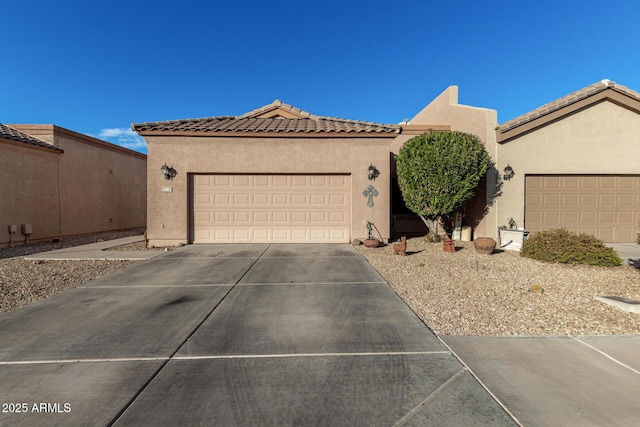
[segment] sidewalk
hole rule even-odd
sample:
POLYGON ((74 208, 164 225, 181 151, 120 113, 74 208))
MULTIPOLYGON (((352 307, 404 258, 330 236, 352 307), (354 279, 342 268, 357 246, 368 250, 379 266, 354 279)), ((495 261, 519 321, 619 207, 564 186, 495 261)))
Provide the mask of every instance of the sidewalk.
POLYGON ((24 259, 35 260, 144 260, 156 257, 164 253, 162 250, 126 251, 118 251, 110 249, 122 245, 144 241, 144 236, 131 236, 128 237, 61 249, 25 256, 24 259))
POLYGON ((622 335, 618 336, 557 337, 489 336, 446 336, 440 337, 477 377, 508 409, 524 426, 618 426, 623 427, 637 425, 640 418, 640 407, 638 403, 638 385, 640 381, 640 335, 622 335))

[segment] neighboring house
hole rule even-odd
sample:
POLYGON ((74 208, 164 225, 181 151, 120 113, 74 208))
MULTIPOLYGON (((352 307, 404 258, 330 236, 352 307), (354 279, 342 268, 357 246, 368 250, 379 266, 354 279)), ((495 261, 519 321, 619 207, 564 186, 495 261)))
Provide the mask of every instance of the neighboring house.
POLYGON ((516 174, 510 179, 502 182, 501 195, 497 200, 495 217, 504 225, 510 216, 519 225, 531 231, 563 227, 573 231, 591 234, 607 242, 634 242, 640 227, 640 94, 610 80, 603 80, 500 125, 496 130, 496 151, 492 155, 500 172, 509 165, 516 174))
POLYGON ((316 116, 276 100, 271 104, 242 115, 136 124, 131 127, 146 139, 149 153, 148 184, 148 237, 151 244, 163 246, 185 243, 270 242, 328 242, 349 243, 352 238, 367 238, 367 222, 375 223, 375 237, 390 238, 390 174, 389 145, 400 131, 400 126, 316 116), (375 179, 369 179, 369 166, 377 168, 375 179), (171 170, 166 179, 160 169, 166 164, 171 170))
POLYGON ((146 226, 146 155, 53 125, 0 125, 0 177, 3 183, 4 194, 0 198, 0 247, 6 247, 12 239, 13 243, 22 244, 28 238, 23 233, 23 224, 30 225, 31 231, 29 238, 31 242, 99 232, 140 228, 146 226), (11 225, 16 225, 16 234, 10 235, 11 225))

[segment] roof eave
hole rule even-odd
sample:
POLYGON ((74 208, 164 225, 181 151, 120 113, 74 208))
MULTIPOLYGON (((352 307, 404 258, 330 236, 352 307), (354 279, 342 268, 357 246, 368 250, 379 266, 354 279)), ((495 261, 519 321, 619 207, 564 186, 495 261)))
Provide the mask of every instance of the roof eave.
POLYGON ((371 132, 245 132, 223 131, 210 131, 206 132, 200 131, 182 131, 160 130, 142 130, 132 129, 142 136, 166 136, 205 137, 247 137, 294 138, 394 138, 400 133, 399 129, 391 131, 371 132))

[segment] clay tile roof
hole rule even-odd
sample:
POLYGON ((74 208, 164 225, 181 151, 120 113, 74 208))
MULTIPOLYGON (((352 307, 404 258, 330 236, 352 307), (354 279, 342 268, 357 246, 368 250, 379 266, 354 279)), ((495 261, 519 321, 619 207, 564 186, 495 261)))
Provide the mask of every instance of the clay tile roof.
POLYGON ((0 123, 0 138, 2 138, 18 142, 24 143, 43 148, 45 148, 62 153, 63 151, 44 141, 36 138, 30 135, 0 123))
POLYGON ((358 134, 373 133, 384 134, 399 133, 400 127, 396 125, 387 125, 370 122, 344 119, 314 115, 285 103, 277 100, 272 103, 239 116, 222 116, 206 118, 141 123, 132 125, 132 129, 138 133, 155 132, 189 132, 206 134, 235 132, 236 133, 281 133, 285 134, 350 133, 358 134))
POLYGON ((532 111, 501 124, 497 128, 499 132, 503 133, 551 113, 608 89, 611 89, 636 99, 640 101, 640 94, 637 92, 607 79, 600 81, 542 106, 532 111))

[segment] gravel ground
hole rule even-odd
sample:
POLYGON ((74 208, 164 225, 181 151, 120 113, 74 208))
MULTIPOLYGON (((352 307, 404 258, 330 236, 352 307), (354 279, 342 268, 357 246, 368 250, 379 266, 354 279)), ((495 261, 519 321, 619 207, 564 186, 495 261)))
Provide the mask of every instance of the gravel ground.
POLYGON ((627 312, 595 300, 595 296, 612 295, 640 300, 640 271, 628 266, 612 267, 574 266, 544 263, 521 257, 517 251, 503 251, 488 255, 477 255, 471 242, 456 242, 457 253, 447 253, 442 250, 442 243, 426 243, 422 237, 407 240, 407 257, 393 256, 391 246, 373 249, 357 246, 359 250, 421 319, 438 335, 600 335, 640 333, 640 314, 627 312))
POLYGON ((22 258, 13 258, 0 261, 0 313, 6 312, 21 307, 30 303, 78 286, 95 279, 129 267, 142 261, 92 260, 79 260, 75 261, 57 260, 48 261, 42 260, 26 260, 22 258))
MULTIPOLYGON (((7 312, 43 298, 47 297, 133 265, 142 261, 119 261, 115 260, 85 261, 60 261, 26 260, 20 257, 32 254, 58 249, 96 242, 100 240, 109 240, 136 235, 141 235, 144 231, 135 230, 131 231, 103 233, 87 236, 66 238, 58 242, 43 242, 9 248, 0 248, 0 313, 7 312)), ((128 250, 144 250, 144 244, 131 244, 138 249, 128 250)))

